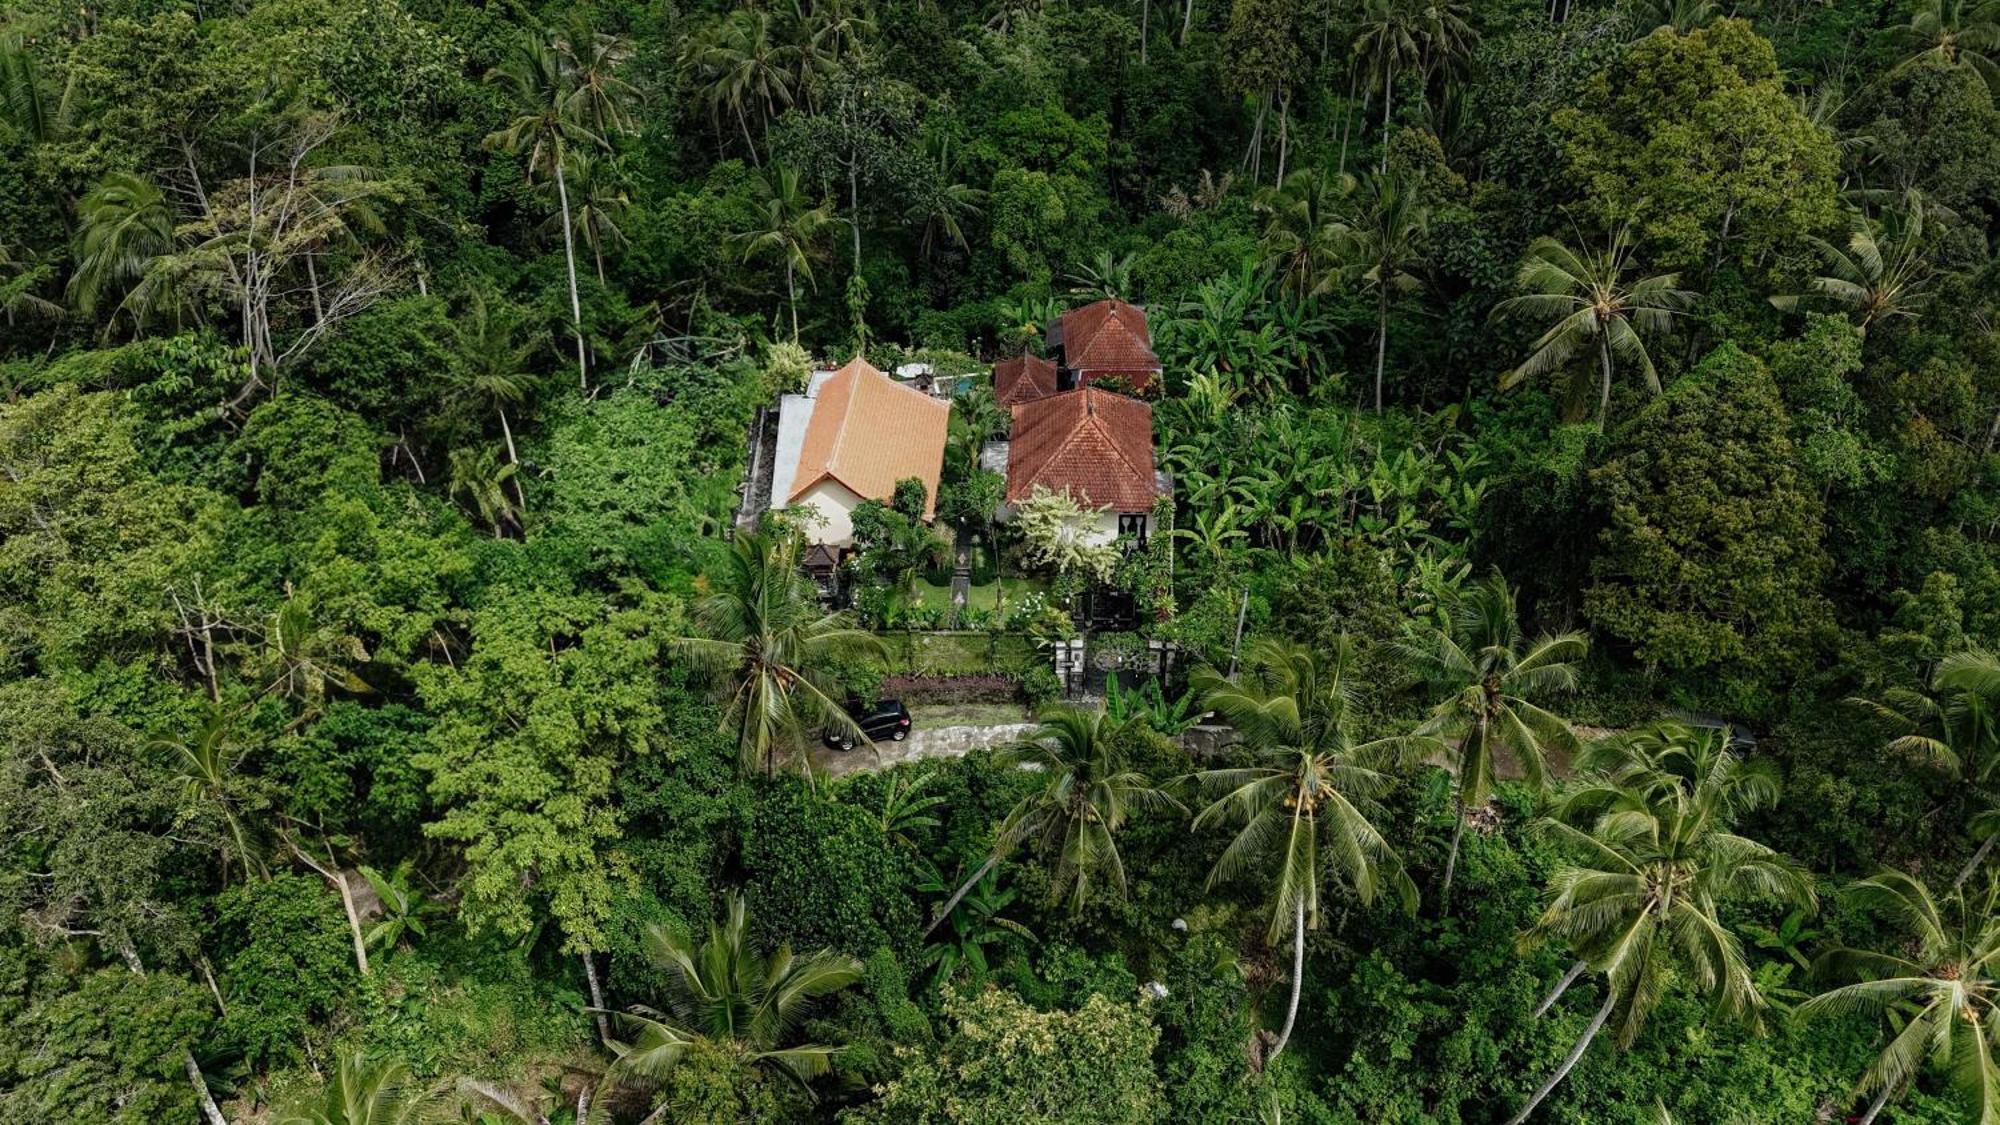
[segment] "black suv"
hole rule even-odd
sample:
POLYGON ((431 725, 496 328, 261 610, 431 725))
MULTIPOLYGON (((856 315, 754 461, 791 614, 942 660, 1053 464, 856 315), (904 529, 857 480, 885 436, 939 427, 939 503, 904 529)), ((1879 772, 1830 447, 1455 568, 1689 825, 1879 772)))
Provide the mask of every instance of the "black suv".
MULTIPOLYGON (((912 718, 907 708, 897 699, 880 700, 873 708, 850 706, 847 711, 871 741, 891 740, 901 742, 908 736, 912 727, 912 718)), ((844 750, 852 750, 857 741, 851 732, 840 730, 828 730, 823 737, 826 745, 844 750)))

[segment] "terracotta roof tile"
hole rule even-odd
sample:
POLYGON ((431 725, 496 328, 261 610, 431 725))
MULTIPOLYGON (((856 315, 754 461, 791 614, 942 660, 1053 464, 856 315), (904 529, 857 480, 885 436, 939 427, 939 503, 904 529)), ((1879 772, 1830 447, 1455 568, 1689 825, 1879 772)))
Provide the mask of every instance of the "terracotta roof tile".
POLYGON ((830 477, 865 499, 891 499, 898 480, 917 476, 927 489, 926 518, 934 514, 947 431, 949 404, 909 387, 900 385, 857 356, 827 379, 819 390, 804 437, 790 501, 797 501, 815 485, 830 477))
POLYGON ((1064 365, 1078 372, 1084 384, 1098 378, 1117 376, 1126 379, 1137 389, 1144 389, 1163 368, 1152 348, 1145 309, 1113 298, 1092 303, 1066 313, 1050 336, 1051 347, 1059 342, 1064 351, 1064 365))
POLYGON ((1148 511, 1159 493, 1155 475, 1150 404, 1089 387, 1014 406, 1006 495, 1007 503, 1019 503, 1038 485, 1051 491, 1068 491, 1084 504, 1124 512, 1148 511))
POLYGON ((1020 356, 995 363, 993 370, 994 399, 1000 404, 1009 406, 1057 394, 1057 373, 1053 361, 1024 353, 1020 356))

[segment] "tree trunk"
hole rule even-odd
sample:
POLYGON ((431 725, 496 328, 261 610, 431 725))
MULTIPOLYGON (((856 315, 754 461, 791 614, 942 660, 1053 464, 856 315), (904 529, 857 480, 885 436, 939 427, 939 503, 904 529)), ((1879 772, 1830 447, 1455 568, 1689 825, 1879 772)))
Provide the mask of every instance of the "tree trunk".
POLYGON ((1357 69, 1354 60, 1350 57, 1348 91, 1346 100, 1343 104, 1343 118, 1338 167, 1338 174, 1344 177, 1353 113, 1352 103, 1357 82, 1357 69))
POLYGON ((518 469, 519 463, 515 443, 508 418, 503 407, 496 407, 496 411, 503 428, 503 435, 510 465, 514 465, 516 469, 512 481, 520 514, 524 519, 526 512, 524 489, 520 482, 518 469))
POLYGON ((799 338, 799 334, 794 273, 794 261, 788 252, 786 260, 786 276, 792 335, 792 342, 796 344, 799 338))
MULTIPOLYGON (((195 1090, 203 1116, 210 1125, 230 1125, 212 1097, 198 1064, 190 1049, 184 1047, 182 1062, 183 1068, 195 1090)), ((133 974, 143 976, 146 970, 137 951, 129 942, 121 945, 119 951, 129 970, 133 974)))
POLYGON ((591 999, 596 1030, 601 1044, 610 1040, 608 1018, 606 1014, 607 1007, 592 953, 587 949, 580 952, 584 968, 587 985, 591 999))
POLYGON ((1142 0, 1141 49, 1141 64, 1146 65, 1148 56, 1147 52, 1150 17, 1150 0, 1142 0))
POLYGON ((1449 916, 1450 904, 1450 894, 1463 833, 1467 817, 1467 811, 1462 782, 1455 801, 1456 818, 1449 851, 1447 864, 1440 893, 1441 902, 1440 917, 1449 916))
POLYGON ((569 200, 560 152, 558 152, 554 164, 561 208, 567 278, 574 330, 580 386, 585 392, 589 389, 585 352, 585 345, 581 327, 580 301, 576 273, 574 243, 569 200))
POLYGON ((761 168, 761 160, 757 152, 755 143, 748 128, 747 120, 739 103, 735 108, 735 113, 751 159, 753 166, 761 168))
POLYGON ((1599 343, 1601 374, 1600 397, 1600 408, 1598 412, 1598 428, 1602 433, 1607 425, 1609 396, 1611 392, 1612 372, 1612 359, 1608 332, 1600 335, 1599 343))
POLYGON ((926 939, 945 921, 970 890, 975 885, 1000 861, 1001 855, 996 850, 943 905, 923 935, 926 939))
POLYGON ((1571 984, 1587 969, 1587 962, 1578 959, 1570 968, 1535 1009, 1533 1015, 1538 1018, 1545 1014, 1560 998, 1571 984))
POLYGON ((184 1049, 182 1062, 184 1070, 191 1084, 196 1090, 198 1102, 204 1117, 210 1125, 228 1125, 228 1120, 222 1113, 209 1090, 198 1064, 190 1050, 184 1049))
POLYGON ((1267 97, 1260 97, 1258 113, 1254 123, 1250 143, 1243 159, 1243 167, 1252 174, 1253 185, 1258 182, 1258 173, 1260 169, 1260 158, 1264 123, 1269 103, 1267 97))
POLYGON ((1378 174, 1386 175, 1386 169, 1389 146, 1389 136, 1393 98, 1393 65, 1385 72, 1384 87, 1384 105, 1382 123, 1381 152, 1378 174))
POLYGON ((1507 1125, 1522 1125, 1540 1104, 1567 1075, 1580 1059, 1612 1012, 1617 995, 1607 979, 1605 983, 1606 995, 1603 1003, 1581 1036, 1552 1076, 1535 1093, 1524 1107, 1508 1121, 1507 1125))
POLYGON ((1378 332, 1374 384, 1374 398, 1375 412, 1379 415, 1383 409, 1383 381, 1386 351, 1386 319, 1388 308, 1388 279, 1378 265, 1377 287, 1378 291, 1378 332))
POLYGON ((340 895, 351 935, 359 973, 364 976, 370 975, 370 967, 365 943, 352 893, 344 873, 340 869, 330 850, 329 857, 331 867, 323 866, 296 844, 292 842, 292 852, 313 870, 335 886, 340 895))
POLYGON ((352 891, 345 872, 335 869, 331 877, 338 888, 349 925, 358 968, 361 975, 368 976, 371 971, 365 942, 352 891))
POLYGON ((2000 833, 1987 837, 1959 873, 1954 881, 1953 888, 1955 890, 1961 887, 1981 865, 1990 851, 2000 839, 2000 833))
POLYGON ((1895 1083, 1885 1083, 1883 1087, 1859 1121, 1859 1125, 1872 1125, 1887 1103, 1896 1087, 1895 1083))
POLYGON ((1190 30, 1192 17, 1193 0, 1184 0, 1183 24, 1180 32, 1178 45, 1184 47, 1190 30))
POLYGON ((1274 183, 1281 186, 1284 182, 1288 151, 1288 129, 1289 93, 1280 99, 1281 112, 1278 162, 1274 183))
POLYGON ((852 238, 853 272, 858 276, 861 271, 861 237, 858 204, 858 162, 851 159, 848 163, 848 179, 850 191, 850 225, 852 238))
POLYGON ((1277 1042, 1265 1061, 1267 1066, 1281 1054, 1287 1043, 1294 1026, 1302 989, 1303 961, 1303 945, 1305 934, 1305 897, 1300 895, 1295 914, 1292 975, 1287 1015, 1277 1042))

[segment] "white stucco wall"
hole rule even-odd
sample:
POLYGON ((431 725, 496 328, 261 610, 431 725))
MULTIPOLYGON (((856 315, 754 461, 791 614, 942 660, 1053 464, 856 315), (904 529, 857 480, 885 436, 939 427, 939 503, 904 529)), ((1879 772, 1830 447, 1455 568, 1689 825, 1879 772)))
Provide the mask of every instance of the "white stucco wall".
POLYGON ((1086 538, 1088 543, 1093 546, 1113 542, 1117 536, 1119 513, 1106 509, 1097 513, 1086 538))
POLYGON ((862 499, 844 485, 832 480, 823 480, 805 492, 790 506, 795 507, 811 505, 820 519, 806 530, 806 540, 811 543, 842 547, 852 546, 853 540, 851 513, 862 499))
MULTIPOLYGON (((1096 512, 1089 520, 1082 533, 1083 542, 1087 545, 1109 544, 1117 539, 1120 513, 1109 509, 1096 512)), ((1013 507, 1003 503, 996 509, 995 523, 1008 523, 1013 515, 1013 507)))

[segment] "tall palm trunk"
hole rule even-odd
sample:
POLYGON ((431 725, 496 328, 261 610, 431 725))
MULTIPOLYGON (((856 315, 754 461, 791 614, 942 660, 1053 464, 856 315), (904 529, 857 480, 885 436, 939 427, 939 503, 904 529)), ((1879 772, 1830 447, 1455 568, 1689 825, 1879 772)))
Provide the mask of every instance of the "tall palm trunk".
POLYGON ((1960 871, 1953 883, 1953 890, 1960 888, 1979 868, 2000 837, 2000 832, 1987 837, 1960 871))
POLYGON ((1544 1014, 1557 1002, 1567 989, 1588 967, 1586 961, 1577 960, 1544 998, 1532 1014, 1538 1019, 1544 1014))
POLYGON ((1184 0, 1183 22, 1179 37, 1179 45, 1184 47, 1191 27, 1193 0, 1184 0))
MULTIPOLYGON (((184 1047, 182 1053, 182 1067, 196 1093, 198 1104, 208 1125, 230 1125, 213 1098, 197 1062, 190 1049, 184 1047)), ((119 951, 130 972, 140 976, 145 975, 145 967, 137 949, 128 943, 121 946, 119 951)))
MULTIPOLYGON (((1459 750, 1459 774, 1456 787, 1456 818, 1445 872, 1441 889, 1441 917, 1449 915, 1451 889, 1467 816, 1464 773, 1473 732, 1469 732, 1461 742, 1459 750)), ((1486 744, 1487 716, 1482 712, 1477 735, 1483 748, 1486 744)))
POLYGON ((1374 386, 1374 404, 1376 413, 1380 414, 1383 409, 1383 383, 1386 349, 1386 320, 1388 308, 1388 280, 1379 266, 1387 263, 1378 263, 1378 336, 1376 354, 1374 386))
POLYGON ((609 1028, 604 995, 591 951, 586 949, 579 952, 584 967, 587 986, 591 999, 596 1030, 601 1044, 609 1041, 609 1028))
POLYGON ((1354 60, 1350 57, 1348 91, 1346 100, 1343 104, 1343 117, 1338 168, 1338 174, 1344 177, 1353 113, 1352 103, 1357 82, 1357 67, 1354 60))
POLYGON ((1885 1107, 1892 1094, 1897 1087, 1896 1083, 1884 1083, 1883 1087, 1859 1121, 1858 1125, 1871 1125, 1876 1119, 1885 1107))
POLYGON ((1293 961, 1289 1003, 1286 1018, 1277 1042, 1266 1060, 1267 1065, 1281 1054, 1287 1044, 1293 1029, 1302 991, 1303 959, 1303 944, 1305 936, 1305 900, 1302 894, 1296 905, 1293 950, 1293 961))
POLYGON ((190 1050, 184 1048, 182 1062, 184 1071, 197 1094, 197 1100, 203 1115, 209 1125, 228 1125, 228 1120, 222 1113, 209 1090, 205 1079, 196 1060, 190 1050))
POLYGON ((1142 0, 1141 51, 1140 59, 1142 66, 1147 63, 1148 38, 1150 22, 1150 0, 1142 0))
POLYGON ((496 411, 502 426, 505 446, 510 464, 516 466, 516 471, 512 479, 518 508, 522 517, 526 515, 525 495, 519 479, 519 462, 514 439, 508 418, 503 407, 496 406, 496 411))
POLYGON ((580 300, 576 272, 575 252, 569 199, 561 155, 558 149, 554 163, 561 210, 568 286, 576 348, 580 387, 587 392, 589 388, 585 355, 585 345, 581 325, 580 300))
POLYGON ((861 273, 861 236, 858 200, 858 158, 848 161, 848 180, 850 191, 850 225, 852 237, 853 269, 856 276, 861 273))
POLYGON ((1000 860, 1000 855, 996 850, 943 905, 924 933, 926 938, 940 926, 968 893, 1000 860))
POLYGON ((1566 1056, 1555 1072, 1535 1093, 1524 1107, 1508 1121, 1507 1125, 1521 1125, 1575 1066, 1608 1019, 1615 1005, 1617 994, 1607 979, 1605 999, 1580 1038, 1566 1056))
POLYGON ((747 120, 739 101, 735 108, 735 113, 751 159, 753 166, 761 168, 761 160, 758 154, 755 142, 748 127, 747 120))
POLYGON ((1385 69, 1384 86, 1384 105, 1382 121, 1381 151, 1378 174, 1386 175, 1393 96, 1393 63, 1385 69))
POLYGON ((1601 375, 1600 386, 1600 406, 1597 419, 1598 429, 1602 432, 1605 428, 1608 415, 1608 404, 1611 391, 1612 375, 1612 358, 1608 331, 1600 331, 1599 344, 1601 375))
POLYGON ((792 343, 797 344, 799 337, 797 302, 794 275, 794 265, 792 257, 788 252, 786 259, 786 278, 791 325, 792 343))
POLYGON ((1445 871, 1440 892, 1440 917, 1448 917, 1450 910, 1450 895, 1463 833, 1467 817, 1467 807, 1462 783, 1458 789, 1454 803, 1455 811, 1455 822, 1445 871))
POLYGON ((1254 123, 1250 144, 1244 156, 1243 165, 1250 173, 1254 184, 1258 182, 1261 162, 1261 147, 1263 143, 1263 128, 1269 105, 1268 97, 1260 97, 1258 113, 1254 123))
POLYGON ((1280 99, 1281 116, 1280 120, 1278 161, 1274 183, 1282 185, 1284 181, 1288 152, 1288 136, 1289 92, 1280 99))

